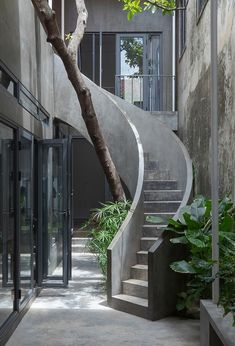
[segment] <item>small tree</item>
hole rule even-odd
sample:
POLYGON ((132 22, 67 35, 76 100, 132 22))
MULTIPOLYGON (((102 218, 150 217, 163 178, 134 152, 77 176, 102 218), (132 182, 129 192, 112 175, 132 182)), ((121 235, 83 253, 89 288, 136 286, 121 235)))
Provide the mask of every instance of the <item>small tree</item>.
POLYGON ((67 47, 59 31, 55 16, 55 12, 49 7, 47 0, 31 0, 35 8, 40 21, 44 28, 47 35, 47 41, 51 43, 56 52, 61 59, 66 70, 69 79, 77 95, 78 100, 80 104, 83 118, 102 167, 106 176, 114 201, 121 201, 125 199, 124 191, 117 171, 113 162, 97 119, 91 97, 91 94, 85 83, 77 64, 77 53, 79 45, 83 37, 87 21, 88 14, 86 8, 84 0, 75 0, 77 11, 77 22, 75 30, 70 36, 68 45, 67 47))

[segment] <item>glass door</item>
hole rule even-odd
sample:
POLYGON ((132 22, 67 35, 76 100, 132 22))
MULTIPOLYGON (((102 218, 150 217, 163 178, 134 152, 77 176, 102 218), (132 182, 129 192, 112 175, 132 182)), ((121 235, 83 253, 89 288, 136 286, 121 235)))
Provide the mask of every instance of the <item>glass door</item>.
POLYGON ((19 210, 20 218, 19 222, 20 240, 19 246, 20 250, 20 284, 22 301, 26 297, 29 291, 33 288, 34 282, 34 270, 35 262, 33 248, 34 250, 33 223, 33 138, 30 134, 23 132, 20 138, 19 149, 19 210))
POLYGON ((14 161, 15 141, 14 130, 0 122, 0 325, 2 325, 13 310, 12 289, 14 289, 15 280, 14 279, 14 264, 15 258, 14 254, 15 236, 15 168, 14 161))
POLYGON ((116 95, 137 106, 145 110, 152 111, 156 111, 160 110, 162 84, 161 67, 161 59, 160 34, 144 34, 117 34, 116 57, 116 70, 117 72, 115 84, 116 95))
MULTIPOLYGON (((167 78, 161 75, 161 64, 160 66, 161 60, 160 39, 160 35, 154 34, 149 34, 148 37, 147 49, 148 69, 149 80, 148 85, 149 89, 148 98, 148 110, 153 111, 158 111, 163 108, 161 106, 162 102, 162 98, 163 82, 167 83, 167 78)), ((168 82, 171 82, 170 78, 168 82)))
POLYGON ((69 246, 70 240, 69 217, 69 208, 68 201, 69 197, 68 190, 69 163, 68 158, 68 140, 46 140, 39 143, 39 195, 40 196, 39 207, 41 205, 40 217, 41 223, 39 226, 40 231, 39 246, 42 260, 39 270, 39 281, 42 285, 59 286, 65 286, 68 284, 70 256, 71 251, 69 246))
POLYGON ((117 35, 117 65, 116 88, 116 94, 127 101, 141 108, 145 109, 145 105, 144 103, 145 99, 144 94, 146 80, 145 76, 146 72, 146 64, 145 60, 146 56, 146 40, 145 35, 137 34, 123 34, 121 35, 117 35))

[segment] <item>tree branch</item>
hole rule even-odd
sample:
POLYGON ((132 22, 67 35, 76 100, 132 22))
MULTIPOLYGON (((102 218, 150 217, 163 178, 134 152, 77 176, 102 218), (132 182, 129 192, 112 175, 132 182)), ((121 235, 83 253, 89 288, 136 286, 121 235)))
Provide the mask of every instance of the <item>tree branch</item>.
POLYGON ((78 48, 83 37, 87 23, 88 13, 85 4, 84 0, 75 0, 76 2, 77 14, 78 12, 77 22, 75 30, 72 35, 72 37, 69 43, 68 48, 69 53, 73 56, 76 61, 77 59, 77 54, 78 48))
POLYGON ((83 36, 87 20, 87 13, 84 0, 76 0, 78 15, 77 25, 73 34, 72 39, 67 47, 64 41, 61 37, 56 20, 54 11, 49 6, 46 0, 31 0, 35 8, 41 23, 46 31, 47 37, 47 41, 51 43, 57 53, 63 62, 65 68, 69 79, 76 93, 81 109, 82 116, 86 125, 88 133, 91 139, 102 167, 106 176, 114 201, 120 201, 125 199, 125 194, 117 171, 111 157, 96 116, 89 89, 87 88, 77 64, 77 50, 83 36))

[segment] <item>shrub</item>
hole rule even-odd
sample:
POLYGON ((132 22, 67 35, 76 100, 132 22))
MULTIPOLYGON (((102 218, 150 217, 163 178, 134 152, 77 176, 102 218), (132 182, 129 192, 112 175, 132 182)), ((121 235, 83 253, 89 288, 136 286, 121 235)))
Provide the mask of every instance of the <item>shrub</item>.
MULTIPOLYGON (((189 310, 202 299, 211 297, 211 283, 216 279, 212 275, 212 231, 211 233, 212 220, 211 209, 212 201, 200 196, 194 200, 192 204, 181 209, 178 221, 170 219, 167 230, 178 235, 170 240, 173 244, 185 244, 188 250, 188 258, 184 260, 173 262, 170 267, 176 272, 188 275, 187 290, 179 294, 179 298, 177 306, 177 310, 189 310)), ((219 303, 224 309, 225 314, 230 312, 233 313, 235 323, 235 227, 235 210, 232 202, 230 198, 226 197, 219 202, 219 238, 220 260, 220 269, 217 275, 220 279, 220 296, 219 303)))
POLYGON ((102 207, 94 210, 94 212, 91 216, 86 225, 91 228, 91 238, 87 245, 90 251, 96 254, 98 262, 105 279, 106 279, 107 275, 107 249, 121 225, 124 220, 125 219, 130 208, 130 201, 123 201, 121 202, 108 202, 104 204, 102 203, 102 207))

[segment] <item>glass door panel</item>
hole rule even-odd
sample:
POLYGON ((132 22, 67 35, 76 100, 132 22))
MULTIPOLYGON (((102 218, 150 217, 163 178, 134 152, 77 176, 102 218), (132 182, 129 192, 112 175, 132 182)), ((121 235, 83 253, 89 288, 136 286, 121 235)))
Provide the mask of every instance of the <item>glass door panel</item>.
POLYGON ((32 139, 30 135, 24 134, 26 135, 22 135, 20 142, 19 159, 20 184, 19 189, 20 224, 20 282, 22 293, 22 300, 28 292, 28 290, 32 288, 33 284, 33 265, 34 263, 33 252, 33 202, 32 195, 33 179, 32 175, 33 171, 32 156, 33 144, 32 139))
POLYGON ((123 34, 117 35, 117 40, 116 53, 117 58, 116 69, 117 73, 116 78, 116 94, 127 101, 145 110, 152 111, 160 110, 162 99, 163 82, 161 74, 161 59, 160 34, 145 34, 123 34))
POLYGON ((68 165, 67 156, 67 141, 63 140, 48 140, 41 143, 41 177, 38 178, 41 179, 42 203, 42 259, 42 274, 44 284, 53 285, 67 285, 68 281, 68 210, 68 197, 67 192, 68 188, 67 176, 68 172, 67 169, 68 165))
MULTIPOLYGON (((161 90, 166 90, 163 87, 163 82, 167 83, 167 77, 164 82, 161 74, 161 68, 160 64, 161 60, 160 41, 160 35, 149 35, 148 42, 148 47, 147 51, 148 61, 149 86, 148 101, 148 106, 147 106, 150 111, 158 111, 161 109, 162 95, 161 90)), ((169 82, 171 82, 170 78, 169 82)))
POLYGON ((13 302, 11 294, 11 290, 13 289, 14 279, 13 281, 14 243, 15 216, 14 191, 14 149, 14 130, 0 123, 0 325, 3 323, 13 310, 13 302))
POLYGON ((116 82, 117 82, 117 94, 122 98, 128 101, 141 108, 143 108, 144 96, 144 87, 145 79, 144 75, 145 71, 145 61, 144 57, 145 49, 145 40, 144 36, 140 35, 118 35, 117 43, 118 45, 118 59, 117 63, 118 75, 116 82))

